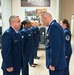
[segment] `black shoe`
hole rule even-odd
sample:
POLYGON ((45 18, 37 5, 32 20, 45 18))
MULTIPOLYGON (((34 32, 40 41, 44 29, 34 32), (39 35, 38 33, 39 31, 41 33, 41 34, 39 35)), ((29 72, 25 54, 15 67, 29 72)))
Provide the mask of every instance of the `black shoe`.
POLYGON ((37 56, 36 58, 35 56, 35 59, 39 59, 41 58, 37 56))
POLYGON ((36 66, 39 65, 34 63, 35 67, 36 66))
POLYGON ((36 67, 36 65, 34 64, 30 64, 31 67, 36 67))

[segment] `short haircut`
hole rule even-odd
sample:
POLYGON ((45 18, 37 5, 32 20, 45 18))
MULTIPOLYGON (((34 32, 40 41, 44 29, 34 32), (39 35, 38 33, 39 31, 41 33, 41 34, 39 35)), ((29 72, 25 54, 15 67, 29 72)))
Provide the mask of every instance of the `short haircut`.
POLYGON ((43 14, 44 15, 46 11, 45 11, 44 12, 43 11, 41 15, 43 18, 43 14))
POLYGON ((44 11, 41 16, 43 17, 47 15, 48 16, 53 16, 51 14, 46 11, 44 11))
POLYGON ((9 23, 13 22, 15 18, 18 18, 20 16, 16 16, 12 15, 14 16, 10 16, 9 21, 9 23))

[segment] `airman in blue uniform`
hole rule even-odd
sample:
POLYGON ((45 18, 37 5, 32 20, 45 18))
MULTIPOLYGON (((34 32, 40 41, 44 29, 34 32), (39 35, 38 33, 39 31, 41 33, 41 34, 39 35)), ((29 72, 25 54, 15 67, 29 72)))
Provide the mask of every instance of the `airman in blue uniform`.
POLYGON ((31 67, 36 67, 37 64, 34 63, 34 58, 35 48, 37 44, 36 40, 37 42, 37 38, 35 36, 36 32, 34 26, 31 26, 30 29, 29 29, 33 36, 33 40, 34 42, 33 43, 34 45, 32 49, 32 53, 30 57, 29 63, 31 67))
POLYGON ((23 56, 23 62, 22 75, 29 75, 29 65, 28 64, 30 57, 31 56, 34 44, 33 41, 34 43, 32 35, 29 29, 31 25, 30 21, 26 20, 24 20, 24 22, 23 20, 21 24, 25 26, 24 27, 21 31, 20 33, 22 38, 22 42, 23 54, 22 52, 23 56))
POLYGON ((33 29, 34 37, 34 57, 35 59, 39 59, 41 58, 37 56, 37 53, 39 41, 40 37, 39 39, 39 28, 38 28, 35 20, 32 25, 33 29))
POLYGON ((40 38, 39 28, 36 26, 34 27, 35 33, 35 37, 34 35, 35 39, 35 43, 36 41, 35 48, 34 57, 35 59, 39 59, 41 58, 37 56, 37 52, 39 44, 40 38))
POLYGON ((20 29, 21 23, 20 25, 20 20, 18 16, 11 16, 9 19, 10 26, 9 29, 6 30, 2 36, 2 56, 3 60, 2 65, 3 75, 20 75, 20 70, 22 67, 22 52, 21 39, 21 35, 20 37, 18 30, 20 29))
POLYGON ((64 36, 65 38, 64 33, 62 27, 61 28, 60 24, 57 23, 55 19, 54 21, 52 18, 52 15, 49 13, 45 11, 44 11, 41 17, 41 19, 44 25, 45 25, 49 27, 47 32, 47 36, 46 39, 47 37, 46 42, 47 40, 46 45, 46 66, 49 70, 49 74, 52 75, 64 75, 64 70, 66 67, 65 51, 65 43, 64 36))
POLYGON ((72 52, 71 41, 71 35, 70 28, 70 24, 69 24, 67 19, 63 19, 60 23, 63 29, 64 29, 65 39, 65 56, 67 64, 67 67, 65 68, 64 75, 70 75, 69 70, 69 64, 72 52))

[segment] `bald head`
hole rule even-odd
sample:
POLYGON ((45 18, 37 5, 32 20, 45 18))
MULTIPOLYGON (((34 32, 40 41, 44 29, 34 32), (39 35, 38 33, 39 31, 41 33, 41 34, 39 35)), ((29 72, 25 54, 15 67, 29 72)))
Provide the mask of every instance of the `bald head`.
POLYGON ((44 11, 41 16, 44 17, 52 17, 52 15, 46 11, 44 11))
POLYGON ((48 26, 52 20, 52 15, 46 11, 44 11, 41 16, 41 19, 44 25, 48 26))

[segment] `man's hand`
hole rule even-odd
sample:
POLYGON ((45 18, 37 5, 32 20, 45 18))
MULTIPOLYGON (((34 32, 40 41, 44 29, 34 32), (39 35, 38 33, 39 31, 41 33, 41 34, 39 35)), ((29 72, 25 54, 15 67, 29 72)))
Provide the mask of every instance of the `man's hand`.
POLYGON ((49 68, 51 71, 55 71, 55 67, 50 65, 49 68))
POLYGON ((9 72, 12 72, 13 71, 13 67, 12 67, 5 69, 9 72))

